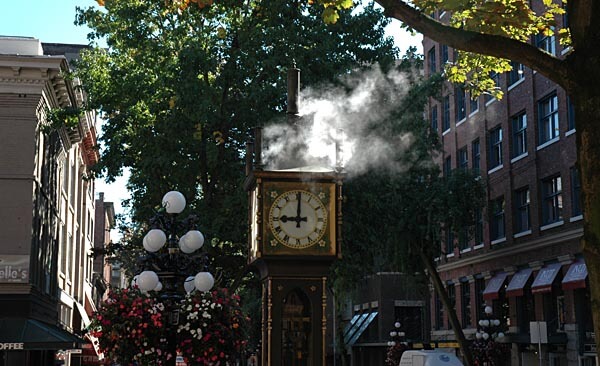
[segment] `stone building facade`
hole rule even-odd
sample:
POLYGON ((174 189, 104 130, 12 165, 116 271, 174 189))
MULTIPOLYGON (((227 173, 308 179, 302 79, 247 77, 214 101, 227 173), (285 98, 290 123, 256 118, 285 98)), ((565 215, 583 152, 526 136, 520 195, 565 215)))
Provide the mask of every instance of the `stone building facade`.
POLYGON ((90 167, 98 161, 99 155, 96 146, 96 116, 89 112, 79 114, 74 125, 52 124, 49 118, 52 111, 82 107, 83 95, 77 81, 67 78, 70 69, 68 57, 84 46, 42 44, 38 39, 19 37, 0 37, 0 195, 3 203, 0 212, 0 343, 13 346, 0 348, 0 363, 4 365, 54 365, 56 361, 69 365, 81 364, 81 359, 73 349, 80 349, 84 342, 82 330, 94 308, 91 283, 93 267, 90 253, 93 246, 95 205, 94 198, 94 181, 87 178, 90 167))
MULTIPOLYGON (((476 219, 475 237, 468 240, 460 233, 446 233, 438 263, 438 267, 467 337, 472 339, 486 304, 492 306, 495 314, 506 324, 509 332, 503 340, 512 346, 511 365, 530 365, 539 363, 537 351, 541 348, 542 360, 546 365, 597 365, 585 262, 582 257, 579 240, 582 234, 581 194, 576 162, 575 124, 573 110, 565 91, 535 71, 513 62, 513 72, 494 76, 504 96, 500 101, 486 95, 473 99, 460 86, 446 83, 441 99, 430 98, 428 114, 432 129, 437 131, 443 144, 443 154, 437 160, 444 174, 450 174, 455 169, 471 169, 478 171, 487 187, 487 206, 476 219), (532 343, 531 334, 537 332, 539 326, 546 327, 543 344, 532 343)), ((455 61, 456 54, 452 49, 425 37, 423 41, 426 75, 441 72, 445 63, 455 61)), ((434 294, 431 305, 432 339, 453 339, 453 334, 440 302, 434 294)), ((570 50, 562 48, 554 38, 540 35, 530 42, 560 58, 570 50)), ((437 11, 432 16, 448 22, 449 14, 437 11)))

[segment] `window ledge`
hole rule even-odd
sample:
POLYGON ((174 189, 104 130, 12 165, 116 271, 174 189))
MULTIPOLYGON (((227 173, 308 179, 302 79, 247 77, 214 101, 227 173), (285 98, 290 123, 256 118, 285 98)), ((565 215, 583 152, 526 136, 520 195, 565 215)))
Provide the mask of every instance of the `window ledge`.
POLYGON ((451 130, 451 128, 446 129, 444 132, 443 130, 442 136, 444 136, 450 132, 451 130))
POLYGON ((570 218, 570 222, 574 222, 579 221, 583 219, 583 215, 581 214, 577 216, 575 216, 570 218))
POLYGON ((526 77, 523 77, 517 81, 509 86, 507 89, 507 91, 511 91, 513 89, 517 86, 524 82, 525 78, 526 77))
POLYGON ((455 256, 455 254, 453 253, 449 253, 451 254, 446 254, 446 258, 451 258, 455 256))
POLYGON ((572 47, 570 46, 566 48, 561 51, 561 55, 564 55, 571 52, 572 51, 572 47))
POLYGON ((547 141, 541 145, 540 144, 537 148, 538 151, 557 142, 559 141, 559 137, 558 136, 552 139, 547 141))
POLYGON ((506 237, 502 237, 504 238, 501 238, 491 241, 491 245, 494 245, 499 244, 507 241, 506 237))
POLYGON ((470 252, 472 249, 473 248, 470 247, 460 250, 460 254, 462 254, 470 252))
POLYGON ((565 137, 569 136, 576 133, 576 129, 575 128, 568 131, 565 133, 565 137))
POLYGON ((519 238, 524 236, 529 235, 533 232, 532 231, 531 229, 524 231, 514 234, 513 238, 519 238))
POLYGON ((469 118, 473 116, 479 112, 479 108, 471 112, 468 116, 469 118))
POLYGON ((466 117, 462 119, 456 123, 456 127, 457 127, 462 124, 466 121, 466 117))
POLYGON ((484 243, 480 243, 482 244, 475 245, 473 248, 473 250, 477 250, 482 248, 484 247, 484 243))
POLYGON ((560 226, 564 224, 564 221, 562 220, 560 220, 540 227, 540 231, 542 231, 546 230, 560 226))
POLYGON ((503 164, 501 164, 487 171, 488 175, 490 175, 495 172, 501 170, 503 168, 503 164))
POLYGON ((511 160, 511 164, 516 162, 528 156, 528 152, 526 152, 512 159, 511 160))
POLYGON ((486 102, 485 103, 486 108, 488 106, 498 100, 494 97, 493 98, 486 102))

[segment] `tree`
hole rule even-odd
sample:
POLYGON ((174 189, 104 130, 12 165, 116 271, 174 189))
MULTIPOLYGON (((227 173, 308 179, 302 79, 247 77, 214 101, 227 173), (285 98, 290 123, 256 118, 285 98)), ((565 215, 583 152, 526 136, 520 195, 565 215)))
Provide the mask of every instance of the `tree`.
MULTIPOLYGON (((600 334, 600 173, 600 145, 596 143, 600 138, 600 90, 597 86, 600 81, 600 49, 596 46, 600 41, 598 21, 600 17, 600 3, 596 1, 551 1, 533 2, 537 7, 535 12, 530 6, 531 2, 518 0, 492 1, 442 0, 438 1, 414 0, 411 4, 402 0, 374 0, 383 7, 386 15, 401 21, 409 27, 436 41, 462 51, 461 62, 448 70, 454 81, 465 82, 476 92, 490 89, 493 84, 488 78, 490 71, 504 72, 510 69, 509 60, 515 61, 534 69, 563 88, 571 97, 575 109, 578 161, 583 198, 584 232, 582 239, 582 248, 588 270, 595 334, 600 334), (570 52, 561 58, 542 51, 529 43, 530 38, 541 33, 550 35, 558 33, 562 43, 571 45, 570 52), (427 16, 435 8, 451 12, 452 18, 450 24, 443 24, 427 16), (561 29, 562 19, 558 16, 566 11, 568 26, 561 29)), ((326 10, 323 14, 324 21, 334 21, 331 15, 338 9, 350 5, 341 0, 320 0, 326 10)), ((600 337, 596 337, 596 344, 600 349, 600 337)))
POLYGON ((303 68, 303 84, 310 85, 335 80, 336 76, 375 63, 390 65, 395 59, 396 51, 391 40, 384 37, 386 21, 381 12, 369 6, 359 13, 342 12, 337 26, 328 27, 321 21, 319 11, 304 1, 287 2, 267 1, 226 2, 209 6, 209 1, 178 1, 170 2, 106 0, 104 9, 79 9, 76 21, 93 29, 90 39, 105 37, 109 48, 93 50, 84 54, 77 66, 77 73, 88 96, 87 108, 99 110, 105 119, 101 141, 102 155, 95 172, 110 181, 127 169, 131 172, 128 187, 132 196, 128 203, 134 225, 130 228, 132 244, 140 245, 144 224, 155 210, 154 204, 169 190, 177 189, 188 198, 188 210, 199 215, 200 229, 209 238, 219 238, 218 243, 227 243, 228 253, 245 253, 246 217, 246 195, 241 187, 244 179, 244 152, 251 128, 283 115, 286 97, 286 69, 294 63, 303 68))
MULTIPOLYGON (((344 222, 344 259, 336 263, 333 269, 333 286, 336 293, 347 293, 352 291, 358 281, 366 275, 382 271, 398 271, 406 273, 426 272, 445 308, 467 364, 471 365, 469 347, 454 308, 450 301, 445 287, 436 269, 435 258, 444 253, 445 249, 439 246, 444 232, 463 232, 464 228, 474 228, 476 211, 482 209, 484 204, 484 188, 480 179, 469 171, 457 170, 446 176, 442 176, 434 160, 441 149, 437 134, 428 127, 422 112, 429 96, 437 95, 440 91, 441 77, 424 79, 418 72, 409 77, 410 89, 385 120, 374 120, 358 133, 368 134, 370 142, 376 135, 380 141, 400 141, 399 136, 411 136, 410 148, 396 149, 394 156, 387 157, 395 163, 386 165, 394 170, 374 168, 358 176, 350 176, 345 183, 344 222)), ((401 95, 402 91, 382 87, 383 92, 379 96, 383 103, 389 103, 389 95, 401 95)), ((420 66, 421 60, 406 58, 399 69, 407 72, 411 67, 420 66)))

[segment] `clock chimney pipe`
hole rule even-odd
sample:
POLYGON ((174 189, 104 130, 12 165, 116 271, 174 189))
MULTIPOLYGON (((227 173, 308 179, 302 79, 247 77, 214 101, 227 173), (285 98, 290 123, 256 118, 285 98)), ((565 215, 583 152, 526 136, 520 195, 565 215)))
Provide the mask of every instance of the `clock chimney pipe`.
POLYGON ((295 61, 288 70, 287 75, 287 114, 296 115, 299 113, 299 104, 300 82, 300 69, 296 68, 295 61))
POLYGON ((262 170, 263 165, 262 160, 262 127, 258 126, 254 128, 254 144, 253 148, 254 154, 254 170, 262 170))

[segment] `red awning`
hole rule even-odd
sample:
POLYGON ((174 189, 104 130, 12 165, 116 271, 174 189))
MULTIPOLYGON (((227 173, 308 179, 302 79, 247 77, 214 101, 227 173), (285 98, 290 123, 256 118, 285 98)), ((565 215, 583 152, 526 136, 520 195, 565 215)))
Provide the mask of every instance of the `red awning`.
POLYGON ((552 291, 552 286, 557 275, 561 269, 562 264, 558 263, 554 263, 546 266, 539 271, 532 285, 532 293, 546 293, 552 291))
POLYGON ((579 288, 586 288, 586 279, 588 274, 586 265, 584 261, 581 259, 571 264, 562 282, 562 286, 563 290, 571 290, 579 288))
POLYGON ((514 274, 511 280, 506 289, 506 296, 508 297, 523 296, 525 286, 531 277, 532 272, 532 268, 526 268, 521 270, 514 274))
POLYGON ((499 298, 499 293, 506 281, 507 277, 507 273, 502 272, 497 274, 491 278, 486 287, 483 293, 484 300, 493 300, 499 298))

